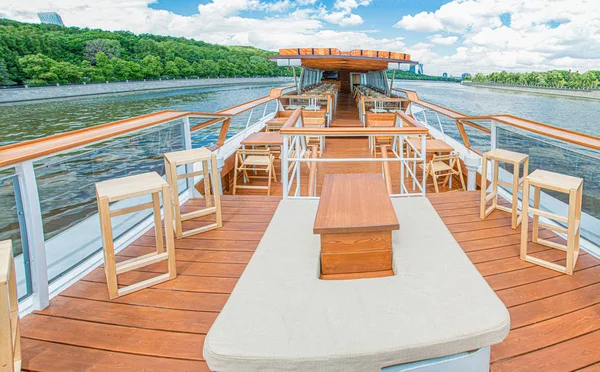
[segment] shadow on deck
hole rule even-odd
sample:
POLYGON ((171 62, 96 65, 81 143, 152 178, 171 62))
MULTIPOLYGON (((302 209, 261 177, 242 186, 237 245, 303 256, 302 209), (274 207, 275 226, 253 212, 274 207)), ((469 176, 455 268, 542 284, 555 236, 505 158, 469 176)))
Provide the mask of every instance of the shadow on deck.
MULTIPOLYGON (((223 228, 176 241, 178 277, 173 280, 109 302, 103 268, 98 268, 53 299, 49 308, 22 318, 23 369, 39 371, 208 371, 202 356, 202 348, 205 335, 222 308, 258 244, 278 205, 280 197, 244 196, 223 196, 223 228)), ((492 371, 564 371, 589 367, 589 371, 598 370, 600 359, 600 260, 582 252, 572 277, 519 260, 520 229, 511 230, 509 214, 495 210, 486 220, 479 220, 479 192, 429 195, 430 201, 465 252, 510 311, 512 331, 504 342, 492 347, 492 371)), ((126 285, 167 270, 163 262, 119 275, 120 284, 126 285)), ((153 248, 154 232, 150 231, 117 255, 122 259, 150 252, 153 248)), ((530 251, 547 260, 561 263, 565 253, 532 243, 530 251)), ((208 223, 210 216, 184 223, 191 227, 208 223)), ((183 206, 189 210, 204 203, 200 200, 191 200, 183 206)), ((546 229, 539 237, 561 240, 546 229)))

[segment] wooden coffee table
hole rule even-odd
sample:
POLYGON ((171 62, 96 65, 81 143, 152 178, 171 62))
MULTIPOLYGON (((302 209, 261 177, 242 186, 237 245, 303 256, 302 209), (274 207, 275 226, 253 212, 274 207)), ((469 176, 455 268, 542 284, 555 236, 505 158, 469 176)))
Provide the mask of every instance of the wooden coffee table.
POLYGON ((313 232, 321 235, 321 279, 344 279, 386 276, 393 275, 392 264, 392 230, 399 230, 399 223, 384 182, 380 174, 339 174, 325 176, 319 205, 314 225, 313 232))

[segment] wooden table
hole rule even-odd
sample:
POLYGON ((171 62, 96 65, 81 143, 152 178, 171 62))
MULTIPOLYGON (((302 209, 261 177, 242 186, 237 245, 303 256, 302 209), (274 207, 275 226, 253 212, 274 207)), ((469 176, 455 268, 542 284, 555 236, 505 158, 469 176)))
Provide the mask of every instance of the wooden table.
POLYGON ((393 275, 392 266, 392 230, 399 230, 399 224, 384 181, 380 174, 339 174, 325 176, 313 232, 321 235, 321 270, 323 279, 347 279, 361 273, 360 277, 368 277, 393 275), (338 274, 352 275, 345 277, 338 274))
MULTIPOLYGON (((443 153, 451 153, 455 149, 442 140, 436 139, 426 139, 426 152, 443 153)), ((412 144, 417 151, 421 151, 421 147, 422 143, 421 139, 409 139, 408 141, 412 144)))
POLYGON ((241 145, 246 146, 283 146, 283 135, 279 132, 258 132, 248 136, 248 137, 241 141, 241 145))

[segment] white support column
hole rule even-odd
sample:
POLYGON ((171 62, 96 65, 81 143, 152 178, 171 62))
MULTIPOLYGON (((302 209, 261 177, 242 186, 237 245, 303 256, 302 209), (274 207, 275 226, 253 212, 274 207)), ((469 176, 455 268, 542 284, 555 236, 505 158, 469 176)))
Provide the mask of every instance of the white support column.
POLYGON ((22 201, 27 233, 31 265, 32 291, 33 309, 37 310, 41 310, 49 306, 48 272, 46 255, 46 251, 41 208, 36 178, 32 161, 27 161, 19 164, 15 167, 19 180, 20 192, 22 201))
POLYGON ((289 183, 288 176, 288 146, 289 136, 284 134, 283 139, 283 144, 281 162, 281 176, 283 184, 283 193, 282 197, 284 200, 288 198, 288 181, 289 183))
POLYGON ((464 158, 464 162, 467 169, 468 170, 467 175, 467 190, 469 191, 476 190, 476 181, 477 171, 480 165, 481 161, 479 157, 471 155, 466 155, 464 158))
POLYGON ((421 158, 423 166, 423 170, 422 175, 423 175, 422 184, 422 192, 423 196, 426 196, 427 174, 426 170, 427 166, 426 151, 426 135, 421 135, 421 158))
MULTIPOLYGON (((190 122, 189 117, 183 117, 183 129, 184 145, 184 149, 187 150, 192 149, 190 122)), ((190 198, 203 198, 199 191, 195 187, 195 177, 186 178, 188 193, 190 198)), ((188 164, 185 167, 185 173, 195 173, 194 164, 188 164)))

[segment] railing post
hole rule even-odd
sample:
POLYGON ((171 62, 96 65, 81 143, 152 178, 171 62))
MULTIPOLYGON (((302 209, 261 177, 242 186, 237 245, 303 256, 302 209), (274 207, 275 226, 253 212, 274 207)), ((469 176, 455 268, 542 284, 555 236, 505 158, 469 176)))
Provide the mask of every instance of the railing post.
POLYGON ((470 191, 476 190, 476 181, 477 171, 480 165, 480 158, 475 156, 469 155, 464 156, 464 162, 467 169, 467 190, 470 191))
POLYGON ((423 169, 422 188, 422 192, 423 196, 426 196, 427 174, 427 162, 426 153, 427 155, 426 148, 426 135, 422 134, 421 137, 421 159, 423 163, 423 169))
POLYGON ((491 131, 490 135, 491 145, 491 150, 493 150, 497 148, 497 129, 496 122, 494 121, 492 121, 490 127, 491 131))
MULTIPOLYGON (((192 147, 190 121, 189 117, 185 116, 183 119, 183 129, 184 149, 189 151, 192 147)), ((188 191, 189 198, 201 198, 202 196, 199 191, 195 187, 195 177, 190 177, 186 179, 188 191)), ((194 164, 186 164, 185 167, 186 168, 185 173, 195 173, 194 164)))
POLYGON ((19 179, 19 187, 23 208, 27 231, 27 239, 29 247, 31 265, 33 309, 37 310, 41 310, 49 306, 49 288, 45 241, 43 227, 43 222, 39 195, 33 163, 29 160, 16 165, 15 169, 19 179))
POLYGON ((289 148, 288 150, 289 136, 287 135, 283 135, 283 145, 281 161, 281 172, 282 170, 281 176, 283 184, 283 193, 282 197, 284 200, 287 199, 288 195, 288 156, 289 148))

